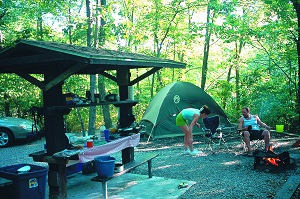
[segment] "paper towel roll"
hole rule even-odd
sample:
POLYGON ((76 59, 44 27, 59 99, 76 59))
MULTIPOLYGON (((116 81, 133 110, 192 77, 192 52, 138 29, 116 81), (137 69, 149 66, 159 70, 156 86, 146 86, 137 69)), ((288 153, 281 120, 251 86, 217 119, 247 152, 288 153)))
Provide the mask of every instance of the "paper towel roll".
POLYGON ((133 100, 134 100, 134 91, 133 86, 128 86, 128 99, 133 100))

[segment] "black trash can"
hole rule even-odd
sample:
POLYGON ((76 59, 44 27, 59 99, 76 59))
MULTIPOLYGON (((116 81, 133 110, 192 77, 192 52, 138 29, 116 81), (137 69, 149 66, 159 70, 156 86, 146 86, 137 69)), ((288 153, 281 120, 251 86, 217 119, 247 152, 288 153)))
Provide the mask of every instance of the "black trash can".
POLYGON ((13 184, 6 190, 9 192, 10 198, 21 199, 45 199, 46 183, 46 178, 48 170, 47 168, 35 165, 29 164, 20 164, 16 165, 13 165, 0 168, 0 177, 8 179, 13 181, 13 184), (26 166, 30 166, 30 170, 29 171, 21 172, 17 171, 21 168, 26 166))

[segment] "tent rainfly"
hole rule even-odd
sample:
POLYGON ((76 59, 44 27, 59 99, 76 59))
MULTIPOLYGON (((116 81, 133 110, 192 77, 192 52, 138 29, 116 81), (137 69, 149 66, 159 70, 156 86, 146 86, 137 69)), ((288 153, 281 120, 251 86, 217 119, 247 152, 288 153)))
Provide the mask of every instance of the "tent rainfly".
MULTIPOLYGON (((219 115, 220 117, 220 122, 221 126, 226 127, 231 127, 230 121, 222 109, 215 101, 212 97, 207 94, 204 90, 197 86, 191 83, 185 82, 174 82, 161 89, 155 96, 147 108, 140 122, 141 125, 145 125, 147 127, 145 129, 147 134, 154 138, 172 137, 179 136, 183 136, 182 130, 175 125, 176 116, 182 109, 190 107, 200 109, 203 105, 207 105, 210 109, 212 113, 208 116, 219 115)), ((203 120, 199 121, 201 128, 193 128, 194 134, 198 134, 203 131, 202 129, 203 125, 202 121, 203 120)))

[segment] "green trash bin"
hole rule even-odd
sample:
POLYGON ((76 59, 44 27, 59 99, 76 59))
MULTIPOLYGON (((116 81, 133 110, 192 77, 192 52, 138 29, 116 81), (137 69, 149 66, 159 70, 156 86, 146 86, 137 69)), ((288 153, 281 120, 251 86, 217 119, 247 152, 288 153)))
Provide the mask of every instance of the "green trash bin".
POLYGON ((47 168, 35 165, 29 164, 16 164, 18 165, 13 165, 0 168, 0 177, 8 179, 13 181, 13 183, 8 190, 8 195, 10 195, 10 198, 23 199, 45 199, 46 185, 46 178, 48 170, 47 168), (30 170, 29 171, 21 172, 17 171, 21 168, 26 166, 30 166, 30 170))

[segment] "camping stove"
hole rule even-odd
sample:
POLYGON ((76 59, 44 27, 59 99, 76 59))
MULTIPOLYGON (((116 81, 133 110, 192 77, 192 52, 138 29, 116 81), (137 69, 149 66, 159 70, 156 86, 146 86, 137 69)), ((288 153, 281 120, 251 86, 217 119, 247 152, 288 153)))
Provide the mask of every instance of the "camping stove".
POLYGON ((295 169, 296 166, 294 158, 290 158, 289 152, 286 151, 282 153, 278 154, 275 153, 271 150, 267 151, 267 152, 259 150, 255 150, 253 154, 254 156, 254 169, 258 170, 259 171, 281 172, 287 170, 295 169))

